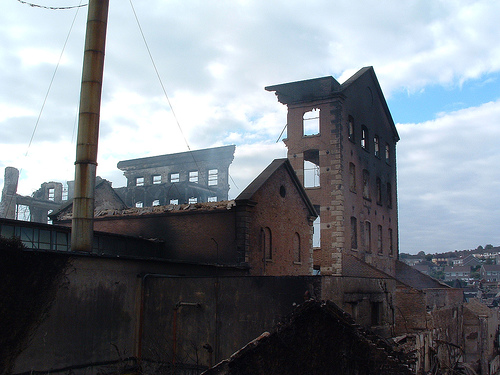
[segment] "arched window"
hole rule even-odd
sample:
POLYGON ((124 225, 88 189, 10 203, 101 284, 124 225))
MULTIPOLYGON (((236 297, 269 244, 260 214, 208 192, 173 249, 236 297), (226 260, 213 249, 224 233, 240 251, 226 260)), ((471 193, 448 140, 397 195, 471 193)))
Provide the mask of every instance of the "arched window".
POLYGON ((350 191, 355 193, 356 191, 356 167, 354 163, 350 162, 349 165, 349 174, 350 182, 349 187, 350 185, 350 191))
POLYGON ((303 118, 303 132, 304 136, 320 134, 320 110, 316 108, 312 110, 304 113, 303 118))
POLYGON ((369 138, 368 129, 367 127, 363 125, 362 127, 361 138, 361 147, 366 150, 369 150, 369 138))
POLYGON ((293 238, 293 250, 294 262, 301 262, 301 248, 300 237, 298 233, 296 232, 295 231, 293 238))
POLYGON ((304 187, 307 188, 316 187, 320 187, 320 177, 319 154, 319 150, 308 150, 304 152, 304 187))
POLYGON ((355 142, 355 131, 354 120, 352 116, 349 116, 348 119, 348 138, 351 142, 355 142))
POLYGON ((374 155, 378 158, 380 158, 380 139, 378 135, 375 135, 374 138, 373 143, 374 141, 374 155))
POLYGON ((356 249, 358 248, 357 241, 357 221, 356 217, 351 217, 350 221, 351 223, 351 247, 352 249, 356 249))
POLYGON ((272 242, 271 231, 269 227, 266 227, 261 229, 261 249, 263 253, 264 259, 265 260, 271 260, 272 258, 272 242))
POLYGON ((363 198, 368 199, 370 199, 370 192, 369 185, 370 175, 368 170, 364 169, 363 170, 363 198))

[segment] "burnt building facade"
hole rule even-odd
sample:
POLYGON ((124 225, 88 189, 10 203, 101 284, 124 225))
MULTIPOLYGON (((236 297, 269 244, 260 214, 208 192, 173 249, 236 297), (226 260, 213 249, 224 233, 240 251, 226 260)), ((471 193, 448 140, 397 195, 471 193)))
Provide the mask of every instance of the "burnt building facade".
POLYGON ((235 145, 220 147, 149 157, 120 161, 116 167, 123 171, 127 181, 127 187, 115 189, 129 207, 138 207, 161 206, 171 204, 181 204, 222 201, 228 199, 229 185, 229 167, 234 157, 235 145))
POLYGON ((396 183, 396 144, 399 138, 395 125, 372 67, 364 67, 341 85, 332 76, 265 87, 267 91, 275 92, 280 103, 287 105, 287 137, 284 141, 288 149, 288 157, 292 165, 320 216, 319 223, 319 240, 315 243, 314 260, 315 268, 325 274, 343 275, 343 255, 350 254, 391 275, 395 276, 395 262, 398 256, 398 225, 396 183))

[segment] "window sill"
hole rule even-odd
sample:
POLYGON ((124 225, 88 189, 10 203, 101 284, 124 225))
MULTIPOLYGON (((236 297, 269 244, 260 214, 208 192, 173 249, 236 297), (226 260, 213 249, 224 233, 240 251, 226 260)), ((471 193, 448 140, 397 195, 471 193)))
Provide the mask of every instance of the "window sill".
POLYGON ((268 263, 273 263, 273 259, 265 259, 265 262, 268 263))
POLYGON ((296 265, 302 265, 302 262, 300 262, 294 261, 293 264, 296 265))

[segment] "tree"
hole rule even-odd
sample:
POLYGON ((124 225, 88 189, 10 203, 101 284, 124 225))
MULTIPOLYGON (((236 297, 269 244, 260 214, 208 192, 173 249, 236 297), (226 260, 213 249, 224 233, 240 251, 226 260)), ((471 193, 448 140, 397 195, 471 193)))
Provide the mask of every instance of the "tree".
POLYGON ((486 250, 492 249, 494 247, 490 244, 487 244, 485 247, 486 250))

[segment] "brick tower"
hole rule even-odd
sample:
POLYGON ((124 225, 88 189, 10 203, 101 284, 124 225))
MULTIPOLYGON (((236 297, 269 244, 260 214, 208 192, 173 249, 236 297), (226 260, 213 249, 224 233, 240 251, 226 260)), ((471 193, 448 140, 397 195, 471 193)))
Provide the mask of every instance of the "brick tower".
POLYGON ((312 202, 320 215, 315 227, 314 250, 314 267, 324 275, 349 275, 344 256, 349 254, 391 275, 395 275, 395 261, 398 256, 398 228, 396 174, 396 145, 399 137, 391 115, 377 79, 372 67, 364 67, 341 85, 332 76, 270 86, 266 90, 275 92, 280 103, 287 105, 287 137, 284 141, 288 149, 288 157, 297 175, 301 179, 312 202))

